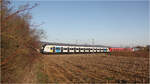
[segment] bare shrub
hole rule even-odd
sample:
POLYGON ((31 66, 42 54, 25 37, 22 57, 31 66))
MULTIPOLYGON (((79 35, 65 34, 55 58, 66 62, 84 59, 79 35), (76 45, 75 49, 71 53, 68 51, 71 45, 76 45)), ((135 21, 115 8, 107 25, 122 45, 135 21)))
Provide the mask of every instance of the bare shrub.
POLYGON ((2 75, 1 80, 2 83, 15 83, 20 81, 25 73, 26 67, 31 67, 34 62, 34 60, 39 59, 37 58, 41 55, 37 52, 36 48, 37 50, 40 46, 39 45, 39 35, 33 31, 32 30, 30 26, 30 19, 32 18, 29 12, 24 12, 27 11, 28 11, 36 6, 36 4, 33 6, 25 5, 21 8, 15 11, 12 7, 8 6, 12 3, 9 2, 11 1, 3 0, 1 2, 2 9, 0 10, 1 14, 1 53, 1 71, 2 75))

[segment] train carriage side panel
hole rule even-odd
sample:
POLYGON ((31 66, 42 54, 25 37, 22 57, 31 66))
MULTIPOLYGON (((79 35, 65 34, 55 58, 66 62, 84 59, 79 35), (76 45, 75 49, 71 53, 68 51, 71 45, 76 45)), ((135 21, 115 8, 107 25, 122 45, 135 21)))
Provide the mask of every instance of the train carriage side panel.
POLYGON ((69 46, 69 53, 74 53, 74 47, 73 46, 69 46))
POLYGON ((94 52, 93 51, 93 47, 90 47, 90 53, 94 52))
POLYGON ((88 53, 90 53, 90 47, 88 47, 88 53))
POLYGON ((68 53, 69 49, 68 48, 70 47, 66 46, 61 46, 63 47, 62 50, 63 48, 62 53, 68 53))
POLYGON ((89 52, 89 48, 87 47, 85 47, 85 53, 88 53, 89 52))
POLYGON ((83 53, 84 53, 84 47, 80 47, 80 52, 83 53))
POLYGON ((100 47, 98 47, 97 50, 98 54, 100 51, 100 47))
POLYGON ((50 53, 53 53, 54 51, 54 46, 50 46, 50 53))
POLYGON ((94 48, 94 53, 98 52, 97 51, 97 48, 95 46, 94 48))
POLYGON ((52 45, 45 45, 43 48, 43 53, 53 53, 54 51, 53 50, 54 46, 52 45))
POLYGON ((100 52, 104 52, 104 48, 100 48, 100 52))
POLYGON ((55 53, 61 53, 61 46, 55 46, 55 53))
POLYGON ((75 52, 78 53, 79 53, 79 49, 81 49, 79 47, 75 47, 75 52))

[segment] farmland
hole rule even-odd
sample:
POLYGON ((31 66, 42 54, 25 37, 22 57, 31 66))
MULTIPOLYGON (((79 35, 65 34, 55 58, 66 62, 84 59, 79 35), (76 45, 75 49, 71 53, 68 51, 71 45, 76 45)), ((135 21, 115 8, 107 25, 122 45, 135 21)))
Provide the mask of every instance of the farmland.
POLYGON ((122 56, 117 56, 102 54, 62 54, 64 55, 58 54, 59 55, 54 54, 56 55, 43 55, 41 61, 41 62, 36 65, 36 70, 34 71, 36 74, 36 82, 49 83, 47 82, 54 83, 70 83, 74 82, 79 83, 90 83, 88 82, 97 83, 117 83, 115 82, 122 83, 127 83, 125 82, 132 83, 144 83, 149 82, 149 69, 148 65, 149 63, 149 59, 145 57, 136 57, 126 56, 128 57, 122 56))

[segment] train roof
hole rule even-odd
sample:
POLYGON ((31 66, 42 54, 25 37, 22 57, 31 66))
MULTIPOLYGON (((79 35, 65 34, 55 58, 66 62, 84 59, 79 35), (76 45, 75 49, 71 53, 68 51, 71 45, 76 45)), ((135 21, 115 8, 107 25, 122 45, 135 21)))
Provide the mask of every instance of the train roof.
POLYGON ((61 43, 49 42, 41 42, 41 45, 51 45, 64 46, 69 46, 82 47, 108 47, 110 46, 97 45, 91 45, 79 44, 81 45, 77 44, 73 44, 61 43))

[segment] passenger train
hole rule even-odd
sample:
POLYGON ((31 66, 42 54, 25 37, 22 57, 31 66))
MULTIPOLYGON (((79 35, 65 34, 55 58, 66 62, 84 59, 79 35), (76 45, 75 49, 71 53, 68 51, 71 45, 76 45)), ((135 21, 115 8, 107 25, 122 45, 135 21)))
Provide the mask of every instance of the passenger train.
POLYGON ((47 45, 43 45, 40 51, 40 52, 44 54, 48 53, 46 54, 51 53, 97 53, 103 52, 107 53, 105 52, 110 52, 108 47, 92 47, 78 46, 65 46, 53 45, 45 44, 47 45))
POLYGON ((91 47, 85 46, 72 46, 71 45, 69 46, 70 45, 66 46, 55 45, 45 44, 45 46, 44 44, 40 50, 41 53, 45 54, 48 53, 46 54, 51 53, 51 54, 58 53, 104 53, 115 52, 119 52, 126 51, 130 52, 137 51, 133 48, 116 48, 102 47, 93 47, 89 46, 91 47))

